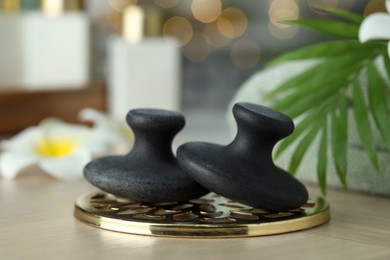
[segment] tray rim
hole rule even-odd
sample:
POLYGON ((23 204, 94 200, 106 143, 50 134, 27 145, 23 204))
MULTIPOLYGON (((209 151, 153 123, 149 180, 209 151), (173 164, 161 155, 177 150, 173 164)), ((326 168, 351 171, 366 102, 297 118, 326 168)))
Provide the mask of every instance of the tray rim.
POLYGON ((322 203, 322 207, 307 215, 289 219, 257 223, 189 223, 181 222, 161 223, 144 220, 136 221, 126 220, 126 216, 111 216, 103 211, 94 210, 87 201, 94 196, 100 194, 109 194, 101 191, 95 191, 83 195, 78 198, 75 204, 74 211, 74 216, 83 223, 97 228, 124 233, 139 235, 166 237, 193 238, 222 238, 245 237, 251 237, 271 235, 293 232, 312 228, 328 222, 330 218, 330 207, 327 201, 323 197, 317 196, 310 197, 310 200, 322 203))

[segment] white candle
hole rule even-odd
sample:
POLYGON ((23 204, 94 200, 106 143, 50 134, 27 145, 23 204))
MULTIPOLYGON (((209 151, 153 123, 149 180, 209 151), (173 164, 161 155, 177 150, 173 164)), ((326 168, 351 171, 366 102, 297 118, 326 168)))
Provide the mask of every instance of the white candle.
POLYGON ((23 40, 23 36, 21 32, 23 31, 23 21, 19 15, 8 15, 0 14, 0 33, 1 37, 0 44, 0 89, 2 89, 17 86, 21 86, 23 83, 23 54, 22 50, 23 40))
POLYGON ((3 38, 0 42, 0 88, 18 88, 28 90, 54 89, 67 88, 78 88, 86 86, 89 82, 89 21, 85 14, 81 13, 67 13, 57 17, 48 17, 39 12, 27 12, 22 15, 14 16, 0 15, 0 34, 3 38))
POLYGON ((66 13, 54 19, 43 17, 40 14, 27 16, 25 35, 28 46, 24 46, 27 50, 25 58, 25 65, 28 69, 26 72, 25 85, 29 88, 57 88, 61 87, 76 88, 86 86, 89 80, 89 25, 87 17, 81 13, 66 13))
POLYGON ((180 90, 179 86, 180 52, 177 44, 162 37, 148 38, 143 38, 145 14, 143 10, 138 6, 132 5, 124 10, 123 27, 123 37, 115 36, 110 38, 108 46, 108 74, 109 96, 109 109, 112 115, 120 120, 124 120, 127 113, 130 109, 137 108, 156 108, 172 110, 179 110, 180 90))
POLYGON ((43 13, 50 17, 54 17, 59 15, 63 12, 64 8, 64 4, 65 0, 41 0, 41 5, 43 13))
POLYGON ((109 57, 108 83, 109 87, 109 109, 112 115, 118 119, 123 120, 130 109, 137 108, 159 108, 171 110, 179 110, 180 96, 179 76, 180 62, 180 56, 179 48, 175 45, 163 38, 146 38, 136 44, 131 44, 120 37, 112 37, 109 42, 109 47, 108 51, 109 57))
POLYGON ((143 37, 144 21, 144 12, 140 7, 133 5, 131 5, 125 9, 123 17, 123 35, 126 40, 130 43, 135 43, 139 42, 142 38, 143 37))

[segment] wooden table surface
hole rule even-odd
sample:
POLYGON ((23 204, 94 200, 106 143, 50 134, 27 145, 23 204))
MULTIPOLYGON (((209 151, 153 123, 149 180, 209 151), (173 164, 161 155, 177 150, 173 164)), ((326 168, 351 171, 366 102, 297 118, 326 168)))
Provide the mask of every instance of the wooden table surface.
MULTIPOLYGON (((57 181, 43 175, 26 173, 14 181, 0 180, 0 259, 131 259, 176 259, 336 259, 390 259, 390 199, 366 195, 336 191, 329 191, 328 197, 331 207, 331 221, 317 228, 286 234, 252 238, 206 239, 183 239, 150 237, 125 234, 97 229, 81 223, 73 217, 74 202, 78 196, 95 189, 84 181, 66 183, 57 181)), ((310 187, 311 194, 318 195, 318 188, 310 187)))

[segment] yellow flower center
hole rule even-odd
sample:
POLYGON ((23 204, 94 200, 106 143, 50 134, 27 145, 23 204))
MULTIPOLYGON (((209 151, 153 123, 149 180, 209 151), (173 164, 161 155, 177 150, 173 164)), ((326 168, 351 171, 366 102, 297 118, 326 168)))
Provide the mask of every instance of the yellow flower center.
POLYGON ((129 127, 122 124, 117 124, 117 131, 124 137, 130 140, 132 140, 134 138, 134 134, 132 130, 129 127))
POLYGON ((44 156, 57 157, 64 156, 68 155, 74 151, 78 144, 75 140, 66 139, 62 138, 43 138, 39 139, 36 146, 36 150, 39 155, 44 156))

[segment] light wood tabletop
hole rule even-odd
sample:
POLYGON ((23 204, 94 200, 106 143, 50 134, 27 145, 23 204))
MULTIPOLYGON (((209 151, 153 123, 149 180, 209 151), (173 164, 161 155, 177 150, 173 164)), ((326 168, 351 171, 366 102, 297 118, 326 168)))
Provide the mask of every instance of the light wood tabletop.
MULTIPOLYGON (((131 259, 188 259, 390 259, 390 199, 381 197, 340 191, 330 190, 327 197, 331 207, 331 220, 324 225, 307 230, 285 234, 259 237, 243 238, 206 239, 164 238, 132 235, 103 230, 83 224, 73 217, 74 201, 81 195, 95 189, 83 180, 76 182, 60 182, 40 174, 31 174, 27 172, 13 181, 0 180, 0 259, 131 259)), ((310 186, 310 194, 319 195, 318 188, 310 186)))

